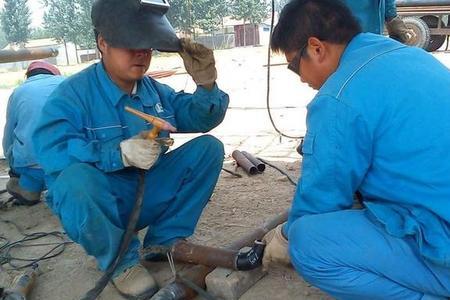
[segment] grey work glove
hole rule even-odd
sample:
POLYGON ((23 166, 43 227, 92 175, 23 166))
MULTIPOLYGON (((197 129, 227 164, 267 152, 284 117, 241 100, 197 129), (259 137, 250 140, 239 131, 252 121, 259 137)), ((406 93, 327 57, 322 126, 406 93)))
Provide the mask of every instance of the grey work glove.
POLYGON ((194 81, 198 85, 205 85, 212 84, 216 81, 217 77, 217 72, 215 66, 215 61, 213 51, 201 44, 194 42, 189 39, 182 38, 181 40, 182 49, 179 53, 183 60, 185 68, 188 74, 190 74, 194 81))
POLYGON ((291 264, 290 258, 288 252, 288 243, 287 239, 283 236, 282 232, 282 228, 284 224, 280 224, 274 229, 270 231, 264 236, 263 241, 266 242, 266 245, 263 256, 263 270, 267 271, 269 267, 272 263, 275 263, 287 266, 291 264))
POLYGON ((123 163, 125 167, 133 166, 142 169, 147 170, 151 168, 157 160, 161 152, 161 145, 154 140, 145 138, 147 133, 144 132, 131 138, 123 141, 120 144, 121 154, 123 163))
POLYGON ((390 37, 399 41, 403 43, 408 43, 408 42, 416 37, 416 35, 412 29, 407 28, 405 24, 401 18, 397 16, 390 20, 391 21, 386 22, 386 27, 388 31, 388 33, 390 37))

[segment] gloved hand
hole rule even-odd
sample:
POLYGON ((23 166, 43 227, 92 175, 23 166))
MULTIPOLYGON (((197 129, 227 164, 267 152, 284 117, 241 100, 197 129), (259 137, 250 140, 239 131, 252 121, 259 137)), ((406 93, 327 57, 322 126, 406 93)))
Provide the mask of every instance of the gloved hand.
POLYGON ((386 26, 390 37, 399 41, 403 43, 407 43, 411 40, 416 37, 416 35, 412 29, 407 28, 405 24, 401 18, 397 16, 386 22, 386 26))
POLYGON ((120 144, 122 159, 123 163, 125 167, 133 166, 142 169, 147 170, 151 168, 154 164, 158 158, 161 152, 161 147, 159 143, 154 140, 150 139, 146 139, 147 132, 142 132, 142 133, 131 138, 123 141, 120 144))
POLYGON ((277 227, 266 234, 263 239, 266 243, 266 245, 263 256, 263 270, 267 271, 271 263, 276 263, 288 266, 290 263, 290 258, 288 252, 288 243, 287 239, 283 236, 282 232, 282 228, 284 224, 282 224, 277 226, 277 227))
POLYGON ((193 42, 190 39, 180 38, 182 49, 179 53, 183 60, 186 71, 190 74, 194 81, 198 85, 208 85, 212 84, 216 81, 217 77, 217 72, 215 66, 215 61, 213 51, 201 44, 193 42))

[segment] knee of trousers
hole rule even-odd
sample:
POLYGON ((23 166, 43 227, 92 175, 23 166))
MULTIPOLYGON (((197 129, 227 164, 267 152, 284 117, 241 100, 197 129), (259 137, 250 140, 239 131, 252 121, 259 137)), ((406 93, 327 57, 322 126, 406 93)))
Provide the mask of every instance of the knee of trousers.
POLYGON ((90 202, 93 195, 99 193, 103 186, 108 184, 107 180, 103 172, 89 164, 83 163, 78 163, 70 166, 61 172, 49 190, 49 199, 55 204, 68 199, 76 199, 78 205, 83 205, 85 201, 90 202))
POLYGON ((196 138, 193 141, 194 145, 208 157, 208 159, 215 161, 222 162, 224 158, 224 146, 222 142, 218 139, 211 135, 207 134, 196 138))
POLYGON ((321 242, 320 224, 315 220, 314 216, 305 216, 296 221, 290 226, 288 234, 289 246, 289 252, 293 266, 300 275, 307 281, 315 285, 326 275, 328 266, 327 261, 327 253, 326 249, 327 245, 321 242))

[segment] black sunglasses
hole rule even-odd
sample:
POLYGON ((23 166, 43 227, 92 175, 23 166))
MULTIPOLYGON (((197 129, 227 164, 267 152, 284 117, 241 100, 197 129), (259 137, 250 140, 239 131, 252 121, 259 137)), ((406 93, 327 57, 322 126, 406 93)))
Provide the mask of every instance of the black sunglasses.
POLYGON ((308 44, 309 43, 305 43, 305 44, 297 53, 288 65, 287 68, 293 72, 298 75, 300 75, 299 71, 299 67, 301 59, 308 44))

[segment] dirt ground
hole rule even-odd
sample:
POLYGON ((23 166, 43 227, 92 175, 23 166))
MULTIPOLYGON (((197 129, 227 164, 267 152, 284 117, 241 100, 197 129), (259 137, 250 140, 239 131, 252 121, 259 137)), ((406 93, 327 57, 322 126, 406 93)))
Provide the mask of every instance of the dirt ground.
MULTIPOLYGON (((225 164, 228 169, 234 170, 243 175, 242 179, 222 172, 217 186, 211 199, 200 220, 195 235, 189 240, 203 245, 216 246, 223 246, 262 224, 266 220, 279 213, 288 207, 295 188, 281 173, 269 167, 264 173, 249 177, 240 168, 236 170, 229 158, 225 164)), ((40 274, 37 279, 37 283, 28 300, 37 300, 80 299, 102 274, 96 268, 93 259, 87 256, 79 245, 69 243, 62 254, 56 257, 39 263, 40 274)), ((315 289, 310 287, 297 276, 293 270, 279 267, 274 269, 245 294, 241 298, 242 300, 259 299, 324 299, 327 297, 315 289)), ((23 237, 19 229, 7 221, 13 221, 24 233, 62 231, 60 224, 45 204, 42 203, 32 207, 22 207, 14 206, 0 211, 0 235, 6 237, 11 241, 16 241, 23 237)), ((163 286, 172 279, 168 263, 159 263, 149 270, 163 286)), ((53 246, 16 249, 12 255, 24 258, 39 257, 47 252, 53 246)), ((8 286, 18 272, 9 270, 10 265, 4 265, 5 269, 0 272, 0 286, 8 286)), ((274 162, 277 166, 283 169, 293 177, 297 179, 299 163, 274 162)), ((122 299, 112 287, 107 287, 99 299, 122 299)), ((39 240, 39 242, 60 242, 54 238, 39 240)), ((0 188, 4 188, 7 179, 1 179, 0 188)), ((0 201, 5 201, 8 195, 2 194, 0 201)), ((180 271, 186 266, 177 265, 180 271)), ((7 175, 4 170, 2 175, 7 175)))

